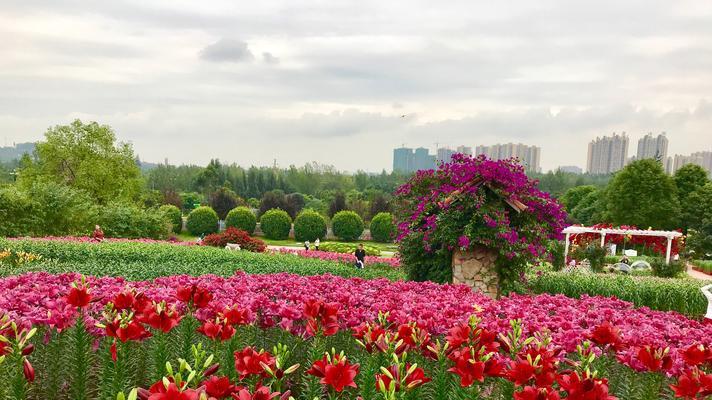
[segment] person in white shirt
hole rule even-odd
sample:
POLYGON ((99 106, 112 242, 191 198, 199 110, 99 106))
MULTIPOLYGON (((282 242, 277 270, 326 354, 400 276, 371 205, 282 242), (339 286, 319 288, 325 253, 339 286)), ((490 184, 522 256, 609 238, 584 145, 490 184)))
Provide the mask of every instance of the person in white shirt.
POLYGON ((712 284, 708 284, 700 289, 707 299, 708 303, 707 311, 703 321, 704 324, 712 325, 712 284))
POLYGON ((319 251, 320 241, 319 237, 318 239, 317 237, 314 243, 315 247, 316 252, 317 251, 319 251))

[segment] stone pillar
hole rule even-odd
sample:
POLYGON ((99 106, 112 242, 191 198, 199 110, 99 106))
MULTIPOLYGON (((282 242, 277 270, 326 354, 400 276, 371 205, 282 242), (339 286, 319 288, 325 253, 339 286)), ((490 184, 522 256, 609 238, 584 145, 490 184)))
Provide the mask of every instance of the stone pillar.
POLYGON ((495 263, 498 255, 495 251, 481 247, 476 247, 468 251, 464 252, 458 249, 454 252, 452 258, 452 265, 453 283, 465 284, 493 298, 497 298, 500 294, 499 287, 499 277, 496 271, 495 263))

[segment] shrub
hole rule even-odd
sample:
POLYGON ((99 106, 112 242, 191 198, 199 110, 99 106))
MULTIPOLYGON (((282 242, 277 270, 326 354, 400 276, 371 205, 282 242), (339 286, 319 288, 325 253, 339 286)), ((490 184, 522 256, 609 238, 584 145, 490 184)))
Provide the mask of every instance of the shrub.
POLYGON ((268 239, 283 240, 288 238, 291 228, 292 221, 289 215, 286 211, 279 209, 270 209, 263 214, 260 219, 260 226, 263 233, 268 239))
POLYGON ((614 296, 622 300, 629 301, 640 307, 648 307, 655 310, 668 311, 676 311, 691 316, 700 316, 705 314, 707 303, 705 298, 700 289, 704 282, 692 279, 673 279, 639 276, 629 276, 617 274, 583 274, 559 272, 550 272, 534 277, 529 280, 530 289, 535 293, 541 293, 562 294, 576 299, 583 295, 608 297, 614 296))
POLYGON ((8 236, 12 237, 26 235, 32 233, 35 223, 33 208, 33 203, 26 193, 22 192, 12 185, 5 187, 0 187, 0 236, 8 236))
POLYGON ((395 232, 395 226, 392 214, 386 212, 382 212, 375 215, 371 221, 370 226, 371 237, 374 241, 381 242, 390 242, 393 240, 395 232))
MULTIPOLYGON (((358 246, 358 244, 354 243, 327 242, 326 242, 320 245, 320 251, 334 252, 339 253, 354 253, 358 246)), ((373 246, 364 245, 364 249, 368 256, 381 256, 381 251, 377 248, 373 246)))
POLYGON ((125 238, 138 238, 165 239, 170 235, 172 224, 163 213, 157 209, 142 209, 130 204, 117 203, 102 207, 98 207, 93 221, 101 227, 106 237, 125 238))
POLYGON ((251 235, 255 232, 256 224, 257 220, 255 215, 249 208, 245 207, 238 207, 231 210, 227 215, 225 220, 225 224, 226 228, 233 227, 244 231, 251 235))
POLYGON ((182 230, 182 213, 180 209, 176 206, 171 204, 165 204, 158 208, 166 217, 171 223, 172 227, 172 231, 175 233, 180 233, 182 230))
POLYGON ((224 232, 212 234, 205 237, 202 242, 204 245, 224 248, 228 243, 235 244, 239 244, 241 249, 253 252, 263 252, 267 249, 265 243, 261 240, 256 238, 252 238, 246 231, 238 229, 234 227, 229 227, 224 232))
POLYGON ((582 261, 586 258, 590 263, 591 269, 596 272, 601 272, 605 263, 606 253, 606 249, 600 246, 595 241, 587 244, 579 246, 571 252, 571 257, 578 261, 582 261))
POLYGON ((218 228, 218 215, 213 209, 207 206, 202 206, 191 211, 187 218, 186 226, 189 232, 194 235, 203 235, 217 232, 218 228))
POLYGON ((671 260, 668 265, 663 258, 655 258, 650 261, 653 275, 660 277, 667 278, 672 278, 676 277, 680 274, 685 271, 686 267, 685 262, 671 260))
POLYGON ((334 216, 332 220, 332 228, 335 236, 345 241, 352 241, 358 239, 364 231, 364 225, 363 221, 359 215, 352 211, 339 211, 334 216))
POLYGON ((244 204, 243 200, 237 196, 237 194, 228 188, 222 186, 210 194, 208 202, 218 215, 221 220, 225 219, 229 211, 242 204, 244 204))
POLYGON ((564 252, 565 250, 565 246, 563 242, 558 240, 554 240, 549 243, 548 249, 551 259, 552 268, 556 271, 558 271, 564 268, 566 263, 564 252))
POLYGON ((312 241, 318 238, 323 240, 327 232, 326 219, 314 210, 305 210, 298 215, 294 222, 294 229, 295 239, 300 242, 305 241, 312 241))

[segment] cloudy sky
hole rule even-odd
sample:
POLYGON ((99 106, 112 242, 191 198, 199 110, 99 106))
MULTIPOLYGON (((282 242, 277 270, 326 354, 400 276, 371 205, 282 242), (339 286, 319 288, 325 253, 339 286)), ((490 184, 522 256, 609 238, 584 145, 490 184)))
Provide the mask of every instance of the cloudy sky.
POLYGON ((121 141, 130 141, 143 160, 203 164, 213 157, 243 165, 300 164, 314 160, 345 170, 392 168, 392 149, 397 146, 474 145, 513 141, 542 146, 542 166, 546 169, 569 164, 585 166, 586 143, 597 136, 625 130, 632 138, 631 153, 638 138, 648 132, 668 132, 671 154, 712 149, 712 1, 601 0, 595 1, 448 1, 414 0, 232 1, 153 0, 149 1, 3 0, 0 16, 0 142, 38 141, 47 127, 79 118, 112 125, 121 141))

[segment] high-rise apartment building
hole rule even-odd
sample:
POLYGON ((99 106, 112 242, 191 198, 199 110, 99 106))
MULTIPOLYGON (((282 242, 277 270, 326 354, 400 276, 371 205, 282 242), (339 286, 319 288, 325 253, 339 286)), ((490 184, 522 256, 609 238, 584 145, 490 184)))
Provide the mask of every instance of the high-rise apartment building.
POLYGON ((665 132, 664 132, 656 137, 650 132, 638 141, 637 154, 636 158, 637 160, 654 158, 664 163, 667 157, 668 141, 665 132))
POLYGON ((436 161, 439 163, 446 163, 451 161, 451 156, 456 153, 453 150, 448 148, 443 147, 441 148, 437 148, 436 155, 436 161))
POLYGON ((593 174, 607 174, 615 172, 621 169, 625 166, 627 158, 629 139, 624 131, 621 135, 614 133, 610 136, 599 137, 589 143, 588 147, 587 166, 587 172, 593 174))
POLYGON ((689 155, 685 155, 675 154, 673 164, 672 173, 676 172, 686 164, 695 164, 699 165, 707 171, 709 176, 712 177, 712 151, 704 151, 702 152, 696 152, 689 155))
POLYGON ((411 148, 402 147, 393 150, 393 170, 406 173, 411 173, 420 170, 435 168, 435 156, 429 154, 428 149, 420 147, 414 150, 411 148))
POLYGON ((508 143, 506 144, 497 144, 490 146, 485 146, 481 145, 476 147, 475 152, 476 155, 484 154, 489 158, 495 160, 500 160, 504 159, 517 158, 526 169, 533 172, 540 172, 540 161, 541 151, 538 146, 530 146, 519 143, 508 143))
POLYGON ((456 150, 457 153, 459 153, 467 155, 473 155, 472 151, 472 147, 466 146, 458 146, 456 150))

